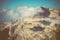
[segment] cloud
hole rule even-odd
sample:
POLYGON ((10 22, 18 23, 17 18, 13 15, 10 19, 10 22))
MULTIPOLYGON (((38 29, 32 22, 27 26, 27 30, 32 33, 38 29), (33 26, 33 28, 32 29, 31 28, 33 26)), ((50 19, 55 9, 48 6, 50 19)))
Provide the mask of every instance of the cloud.
POLYGON ((6 16, 10 17, 12 19, 16 19, 20 17, 18 14, 19 13, 17 13, 13 10, 9 10, 9 12, 8 10, 6 14, 8 14, 6 16))
POLYGON ((3 10, 0 10, 0 23, 4 22, 4 18, 6 14, 6 10, 5 9, 1 9, 3 10))
POLYGON ((16 10, 17 13, 21 13, 19 14, 23 17, 28 17, 33 15, 33 13, 34 15, 36 10, 34 9, 36 8, 24 6, 22 7, 18 7, 16 10))
POLYGON ((40 7, 35 7, 37 8, 25 6, 20 6, 18 7, 14 10, 13 9, 9 10, 7 9, 2 9, 0 12, 0 21, 3 20, 2 22, 5 21, 13 20, 22 18, 26 17, 30 17, 34 15, 40 15, 38 16, 42 15, 38 13, 44 13, 44 10, 40 7))

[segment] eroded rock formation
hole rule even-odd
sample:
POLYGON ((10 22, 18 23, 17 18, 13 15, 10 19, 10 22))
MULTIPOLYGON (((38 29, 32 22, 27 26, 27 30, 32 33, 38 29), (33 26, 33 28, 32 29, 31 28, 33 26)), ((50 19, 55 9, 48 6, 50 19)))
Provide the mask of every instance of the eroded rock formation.
MULTIPOLYGON (((18 20, 14 20, 10 22, 5 22, 4 24, 0 25, 0 34, 2 34, 3 33, 2 37, 4 35, 4 36, 8 36, 6 40, 59 40, 59 33, 60 33, 60 18, 59 17, 60 17, 60 14, 59 13, 60 13, 60 11, 59 10, 53 10, 53 9, 45 9, 45 8, 42 8, 43 9, 43 11, 46 11, 42 13, 42 16, 44 16, 44 17, 42 17, 40 16, 41 15, 41 13, 37 14, 31 17, 23 18, 18 20), (8 30, 8 31, 5 31, 5 30, 8 30), (46 12, 48 12, 46 13, 46 12), (6 32, 4 33, 4 32, 6 32), (5 33, 7 33, 5 34, 5 33), (38 15, 39 15, 39 16, 38 15), (38 17, 37 16, 38 16, 38 17), (45 18, 44 18, 45 17, 45 18)), ((0 40, 3 40, 3 38, 5 38, 5 37, 3 37, 2 38, 0 37, 0 40)))

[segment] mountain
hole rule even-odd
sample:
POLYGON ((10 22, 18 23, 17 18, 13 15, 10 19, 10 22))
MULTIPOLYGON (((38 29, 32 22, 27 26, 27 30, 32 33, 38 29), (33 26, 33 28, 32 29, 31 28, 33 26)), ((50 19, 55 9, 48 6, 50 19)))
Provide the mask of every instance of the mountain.
MULTIPOLYGON (((25 17, 17 20, 13 20, 11 22, 4 22, 5 23, 0 25, 0 34, 1 35, 0 38, 2 40, 6 39, 6 40, 59 40, 59 32, 60 32, 60 18, 59 17, 60 17, 60 11, 59 10, 51 9, 50 8, 43 8, 43 7, 40 7, 44 11, 40 13, 38 13, 30 17, 25 17), (7 36, 7 38, 4 37, 4 36, 2 36, 2 33, 3 33, 3 35, 7 36), (1 37, 3 37, 2 39, 1 37), (5 33, 7 33, 5 34, 5 33), (4 38, 4 39, 3 38, 4 38)), ((39 8, 38 9, 39 9, 39 8)))

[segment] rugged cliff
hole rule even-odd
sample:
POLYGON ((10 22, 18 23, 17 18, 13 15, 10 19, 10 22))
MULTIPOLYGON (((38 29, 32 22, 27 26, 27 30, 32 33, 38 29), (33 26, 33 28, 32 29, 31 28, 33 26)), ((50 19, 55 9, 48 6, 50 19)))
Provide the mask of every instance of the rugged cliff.
MULTIPOLYGON (((41 7, 41 8, 44 12, 41 13, 38 13, 30 17, 21 18, 22 19, 14 20, 10 22, 6 22, 5 23, 0 25, 0 34, 4 33, 5 35, 8 35, 8 36, 6 40, 59 40, 59 37, 60 35, 59 35, 60 32, 59 31, 60 31, 60 18, 59 18, 60 17, 60 10, 49 9, 41 7), (8 30, 8 31, 4 31, 4 30, 8 30), (4 33, 5 32, 5 33, 4 33), (5 33, 6 33, 6 34, 5 33)), ((3 38, 5 38, 4 36, 3 38, 0 37, 1 40, 3 40, 3 38)))

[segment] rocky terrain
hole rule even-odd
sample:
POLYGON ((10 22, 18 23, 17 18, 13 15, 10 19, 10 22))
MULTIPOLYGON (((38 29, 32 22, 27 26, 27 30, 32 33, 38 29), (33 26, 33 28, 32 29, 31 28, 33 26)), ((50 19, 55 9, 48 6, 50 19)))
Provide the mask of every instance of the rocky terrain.
POLYGON ((36 14, 30 17, 22 18, 17 20, 13 20, 11 22, 5 22, 5 23, 0 25, 0 35, 1 35, 0 40, 59 40, 60 39, 60 34, 59 33, 60 33, 60 10, 50 9, 49 8, 43 8, 42 6, 41 8, 44 12, 41 13, 38 12, 38 14, 36 14), (3 36, 7 36, 7 38, 3 36), (4 32, 6 32, 4 33, 4 32), (2 35, 2 34, 4 34, 2 35), (6 33, 6 34, 5 34, 6 33))

